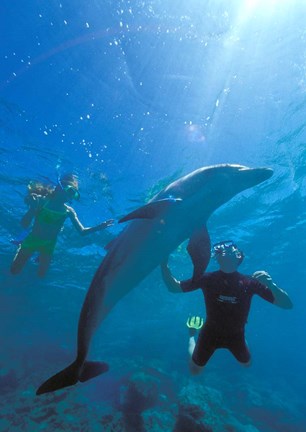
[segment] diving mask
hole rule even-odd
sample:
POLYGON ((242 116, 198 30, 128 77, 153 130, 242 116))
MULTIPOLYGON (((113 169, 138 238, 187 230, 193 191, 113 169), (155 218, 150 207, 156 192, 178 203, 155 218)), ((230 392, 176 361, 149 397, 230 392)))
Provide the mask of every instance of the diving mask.
POLYGON ((225 252, 230 252, 234 253, 241 258, 242 254, 242 253, 234 243, 232 240, 227 240, 229 241, 225 241, 219 242, 213 245, 212 250, 211 256, 214 258, 218 255, 224 255, 227 253, 225 252))
POLYGON ((61 182, 59 178, 58 179, 58 184, 60 187, 67 195, 71 200, 73 199, 77 201, 80 199, 80 194, 76 187, 73 186, 69 184, 64 186, 61 182))

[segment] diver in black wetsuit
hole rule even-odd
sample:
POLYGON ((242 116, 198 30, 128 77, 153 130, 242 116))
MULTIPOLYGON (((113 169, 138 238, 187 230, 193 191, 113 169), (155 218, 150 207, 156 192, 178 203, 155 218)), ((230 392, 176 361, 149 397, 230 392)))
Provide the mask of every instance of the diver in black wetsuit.
POLYGON ((288 295, 275 284, 269 274, 264 271, 257 271, 250 277, 240 273, 236 270, 243 261, 244 255, 232 241, 225 241, 213 245, 212 255, 220 265, 220 270, 205 274, 197 280, 178 281, 172 275, 166 262, 161 266, 163 279, 170 291, 176 293, 193 291, 200 288, 203 292, 207 315, 205 323, 198 317, 193 317, 187 321, 187 325, 190 329, 189 352, 191 357, 190 368, 192 374, 199 374, 217 348, 227 348, 241 364, 246 366, 250 365, 251 356, 245 338, 245 328, 251 304, 252 297, 255 293, 267 301, 285 309, 289 309, 293 307, 292 303, 288 295), (195 342, 196 329, 201 328, 197 342, 195 342))

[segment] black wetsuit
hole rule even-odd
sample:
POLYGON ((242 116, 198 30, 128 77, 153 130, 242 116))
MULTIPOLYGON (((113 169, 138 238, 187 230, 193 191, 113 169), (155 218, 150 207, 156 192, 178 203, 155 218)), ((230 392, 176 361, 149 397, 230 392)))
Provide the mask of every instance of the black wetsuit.
POLYGON ((247 363, 250 359, 250 353, 247 346, 244 335, 244 330, 247 320, 250 308, 252 296, 256 294, 267 301, 274 303, 274 297, 271 290, 255 279, 241 274, 237 272, 229 273, 225 273, 220 271, 209 273, 205 273, 196 283, 191 280, 181 281, 181 288, 184 292, 188 292, 198 289, 202 289, 205 301, 207 318, 205 323, 200 332, 192 358, 195 363, 200 366, 204 366, 217 348, 228 348, 237 359, 237 360, 243 363, 247 363))

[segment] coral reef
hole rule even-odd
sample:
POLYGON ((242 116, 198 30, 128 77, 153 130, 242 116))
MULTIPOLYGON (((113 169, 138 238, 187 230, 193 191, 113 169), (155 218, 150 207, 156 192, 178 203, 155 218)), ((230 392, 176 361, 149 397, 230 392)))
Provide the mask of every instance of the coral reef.
POLYGON ((183 374, 172 373, 152 365, 142 369, 140 362, 134 360, 125 362, 130 366, 112 372, 109 376, 72 388, 39 397, 35 397, 35 387, 32 383, 43 372, 39 370, 27 370, 27 375, 23 376, 19 371, 3 369, 0 378, 2 397, 0 403, 1 416, 0 423, 1 432, 21 431, 26 432, 42 431, 47 432, 61 431, 78 432, 101 430, 105 432, 272 432, 305 432, 305 420, 303 420, 305 401, 293 397, 285 398, 290 393, 288 387, 276 390, 264 382, 260 383, 250 375, 247 380, 228 381, 217 375, 207 373, 201 378, 196 380, 183 374))

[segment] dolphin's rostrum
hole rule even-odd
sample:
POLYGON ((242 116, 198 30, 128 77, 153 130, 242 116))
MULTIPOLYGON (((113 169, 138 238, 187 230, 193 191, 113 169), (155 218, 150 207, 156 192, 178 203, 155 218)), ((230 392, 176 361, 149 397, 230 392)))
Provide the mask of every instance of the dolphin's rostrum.
POLYGON ((125 229, 108 246, 106 255, 96 272, 87 293, 81 312, 78 327, 78 340, 77 355, 75 361, 65 369, 50 378, 39 387, 37 394, 50 392, 88 380, 108 370, 108 364, 101 362, 90 362, 86 360, 92 336, 98 326, 119 300, 128 293, 186 239, 189 239, 188 250, 194 265, 194 278, 198 277, 206 270, 210 257, 210 239, 206 227, 207 220, 214 211, 242 191, 261 183, 272 176, 273 170, 266 168, 249 168, 241 165, 226 164, 200 168, 170 184, 147 204, 124 217, 119 222, 131 221, 125 229))

